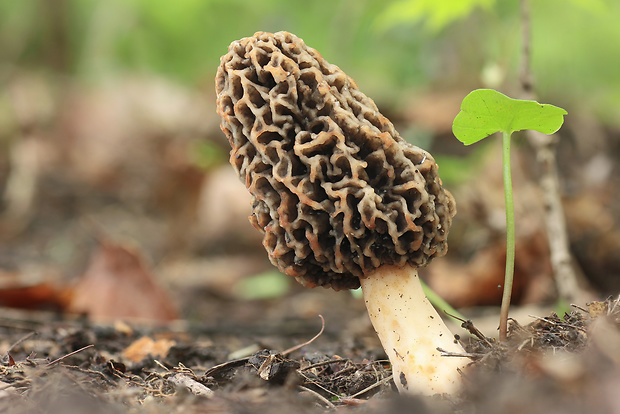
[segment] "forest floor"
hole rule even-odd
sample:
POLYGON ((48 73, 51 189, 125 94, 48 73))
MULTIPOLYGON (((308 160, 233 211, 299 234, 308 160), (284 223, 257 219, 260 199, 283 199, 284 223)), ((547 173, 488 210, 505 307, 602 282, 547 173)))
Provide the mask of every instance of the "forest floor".
MULTIPOLYGON (((466 324, 459 335, 472 362, 463 375, 463 389, 458 395, 427 397, 398 395, 392 380, 389 363, 364 318, 358 301, 346 299, 330 304, 324 317, 311 319, 290 318, 284 311, 279 319, 244 320, 230 308, 226 322, 213 324, 177 322, 150 327, 120 322, 107 325, 90 323, 82 318, 62 318, 53 313, 4 310, 0 322, 0 335, 3 352, 0 367, 0 412, 13 413, 199 413, 292 413, 350 412, 365 413, 485 413, 618 412, 620 401, 617 391, 620 381, 620 300, 599 302, 560 317, 554 314, 534 318, 528 325, 512 321, 509 340, 501 344, 476 332, 475 324, 466 324)), ((257 300, 249 310, 261 315, 269 304, 257 300)), ((229 302, 218 304, 225 308, 234 304, 229 302)))

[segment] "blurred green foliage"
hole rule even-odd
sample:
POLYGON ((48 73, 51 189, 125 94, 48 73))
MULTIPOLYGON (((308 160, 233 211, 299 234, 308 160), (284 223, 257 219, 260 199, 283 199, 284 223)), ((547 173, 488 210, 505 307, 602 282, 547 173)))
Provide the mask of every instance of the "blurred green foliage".
MULTIPOLYGON (((540 96, 554 96, 567 100, 572 104, 578 103, 579 109, 587 113, 589 109, 599 116, 602 121, 620 125, 620 39, 620 2, 609 0, 592 1, 574 1, 566 5, 555 0, 549 1, 535 2, 532 15, 533 44, 532 51, 532 59, 533 71, 538 80, 537 85, 540 96)), ((560 103, 559 98, 553 101, 560 103)))
POLYGON ((283 296, 290 290, 292 278, 276 270, 272 270, 249 277, 244 278, 237 282, 233 289, 236 296, 245 300, 264 300, 278 298, 283 296))
POLYGON ((469 16, 475 9, 479 7, 487 10, 494 5, 495 0, 444 0, 440 1, 432 0, 402 0, 389 4, 379 15, 377 21, 377 25, 381 30, 399 23, 416 22, 423 22, 425 26, 432 30, 439 30, 451 23, 455 21, 469 16))
MULTIPOLYGON (((509 91, 516 85, 519 65, 520 29, 518 1, 474 0, 317 0, 310 2, 295 0, 178 0, 22 0, 0 2, 0 81, 18 70, 43 70, 93 81, 128 72, 154 73, 176 81, 210 88, 219 57, 225 53, 230 42, 260 30, 269 31, 287 30, 295 33, 352 76, 364 91, 380 103, 403 104, 418 89, 457 88, 468 90, 487 86, 509 91), (497 85, 484 85, 489 67, 495 70, 497 85)), ((591 110, 608 122, 619 124, 620 88, 620 24, 620 2, 613 0, 531 0, 532 30, 532 63, 540 98, 571 108, 591 110)))
POLYGON ((228 159, 228 153, 219 145, 211 141, 202 140, 200 141, 196 141, 190 148, 190 156, 194 164, 201 169, 206 171, 225 163, 228 159))
POLYGON ((459 185, 466 183, 475 178, 482 168, 484 168, 486 159, 490 156, 494 154, 492 150, 492 145, 485 143, 472 148, 468 153, 467 157, 460 157, 440 154, 434 155, 435 160, 439 166, 442 182, 449 188, 455 188, 459 185))

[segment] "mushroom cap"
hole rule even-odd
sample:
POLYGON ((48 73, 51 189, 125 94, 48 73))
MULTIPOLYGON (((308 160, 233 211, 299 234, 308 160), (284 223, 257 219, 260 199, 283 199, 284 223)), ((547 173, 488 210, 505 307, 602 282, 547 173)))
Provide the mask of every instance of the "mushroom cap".
POLYGON ((372 100, 359 91, 355 82, 336 66, 328 63, 316 50, 306 46, 303 40, 287 32, 270 33, 258 32, 253 36, 233 42, 222 59, 216 75, 217 110, 222 119, 221 126, 231 145, 230 162, 252 195, 251 223, 264 234, 263 243, 273 264, 305 286, 325 286, 338 290, 360 287, 359 279, 383 264, 420 267, 447 251, 447 234, 456 210, 453 196, 441 186, 436 162, 429 153, 404 141, 389 120, 380 113, 372 100))

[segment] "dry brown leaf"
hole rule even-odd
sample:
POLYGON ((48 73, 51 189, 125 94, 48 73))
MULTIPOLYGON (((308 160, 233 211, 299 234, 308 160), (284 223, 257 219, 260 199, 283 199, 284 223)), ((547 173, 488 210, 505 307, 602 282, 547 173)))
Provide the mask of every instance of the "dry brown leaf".
POLYGON ((165 338, 154 340, 152 338, 144 336, 135 341, 126 348, 122 353, 124 357, 133 362, 139 362, 150 355, 151 356, 157 358, 164 358, 168 355, 169 349, 177 343, 174 340, 166 339, 165 338))
MULTIPOLYGON (((498 243, 493 245, 489 245, 482 249, 466 263, 458 263, 441 260, 435 262, 425 270, 428 280, 429 286, 443 298, 456 308, 463 307, 490 305, 497 305, 501 303, 502 291, 501 286, 504 282, 505 262, 505 244, 498 243)), ((526 238, 517 239, 517 246, 513 292, 513 303, 538 303, 553 295, 553 282, 547 247, 544 242, 544 236, 541 232, 526 238)))
POLYGON ((8 287, 0 289, 0 305, 7 307, 26 309, 37 309, 49 307, 56 307, 59 305, 58 296, 55 289, 47 283, 43 282, 32 286, 20 286, 8 287))
POLYGON ((93 320, 111 320, 129 318, 145 319, 155 321, 169 321, 177 318, 177 313, 166 292, 158 286, 140 255, 133 249, 121 245, 108 242, 103 242, 93 256, 87 269, 75 289, 72 301, 68 311, 86 314, 93 320))
POLYGON ((64 309, 70 299, 67 291, 46 280, 38 281, 29 281, 27 276, 23 274, 11 272, 0 271, 0 306, 13 308, 26 309, 64 309))
POLYGON ((594 301, 586 304, 587 310, 590 316, 594 318, 608 314, 609 305, 607 301, 594 301))

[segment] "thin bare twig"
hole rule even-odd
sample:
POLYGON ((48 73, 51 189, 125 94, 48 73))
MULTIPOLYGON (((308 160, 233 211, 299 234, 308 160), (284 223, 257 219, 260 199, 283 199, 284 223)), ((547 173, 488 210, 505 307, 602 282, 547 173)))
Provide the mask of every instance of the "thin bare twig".
MULTIPOLYGON (((212 375, 216 372, 223 369, 228 369, 233 368, 244 365, 246 363, 250 360, 250 356, 242 358, 225 362, 212 367, 206 371, 204 375, 207 377, 212 375)), ((311 343, 319 337, 323 333, 325 326, 325 321, 322 315, 319 316, 322 322, 321 328, 318 334, 308 341, 283 351, 279 355, 285 356, 311 343)))
POLYGON ((47 364, 45 367, 49 367, 67 358, 94 346, 95 345, 91 344, 84 347, 65 355, 47 364))
POLYGON ((615 300, 613 301, 613 305, 609 307, 608 311, 608 315, 611 315, 616 312, 616 308, 617 308, 620 302, 620 296, 615 300))
POLYGON ((584 308, 583 307, 573 303, 570 304, 571 307, 579 310, 587 314, 588 312, 588 310, 584 308))
POLYGON ((555 326, 559 326, 557 325, 569 327, 583 332, 587 332, 587 329, 583 327, 572 324, 565 322, 560 321, 559 323, 552 320, 547 317, 541 317, 533 315, 527 315, 530 317, 537 320, 548 323, 555 326))
POLYGON ((17 346, 25 341, 34 335, 38 335, 36 331, 33 331, 25 335, 18 340, 10 346, 8 350, 6 352, 7 355, 17 346))
POLYGON ((153 359, 153 362, 160 367, 166 371, 170 371, 165 365, 158 360, 157 359, 153 359))
POLYGON ((359 406, 364 405, 368 403, 368 400, 354 398, 352 397, 342 397, 338 399, 338 402, 346 405, 353 406, 359 406))
POLYGON ((212 376, 216 372, 225 369, 229 369, 238 367, 243 365, 250 360, 250 356, 242 358, 228 361, 214 366, 207 370, 204 375, 206 377, 212 376))
POLYGON ((305 392, 307 392, 311 394, 323 402, 327 407, 331 409, 335 409, 336 407, 333 403, 324 397, 319 393, 309 388, 303 386, 299 386, 299 389, 305 392))
POLYGON ((484 342, 489 346, 492 345, 488 338, 479 330, 475 326, 472 320, 462 318, 454 315, 452 315, 447 312, 444 312, 449 316, 462 322, 461 327, 469 332, 476 337, 484 342))
POLYGON ((302 348, 310 344, 319 337, 323 333, 325 326, 325 321, 322 315, 318 315, 321 320, 322 324, 321 328, 318 334, 316 334, 313 338, 306 342, 293 347, 286 350, 282 352, 281 353, 282 356, 286 356, 293 352, 302 348))
POLYGON ((73 370, 89 375, 98 377, 99 379, 100 380, 104 382, 108 385, 115 385, 116 383, 108 378, 104 373, 100 371, 96 371, 91 369, 87 369, 77 366, 66 365, 65 368, 69 370, 73 370))
POLYGON ((348 397, 349 398, 355 398, 366 393, 371 390, 389 382, 389 381, 393 379, 393 375, 389 375, 381 380, 358 392, 348 397))
POLYGON ((339 358, 337 359, 331 359, 329 360, 316 363, 303 368, 300 368, 299 371, 305 371, 314 368, 326 365, 333 364, 331 363, 346 362, 351 360, 347 358, 339 358))
POLYGON ((317 387, 337 398, 341 397, 340 396, 324 387, 318 382, 316 380, 312 379, 307 376, 302 372, 298 372, 300 376, 301 376, 310 384, 312 384, 317 387))
POLYGON ((440 353, 442 357, 458 357, 474 359, 478 359, 482 358, 482 357, 487 354, 479 353, 457 352, 449 352, 441 348, 437 348, 437 349, 440 353))

